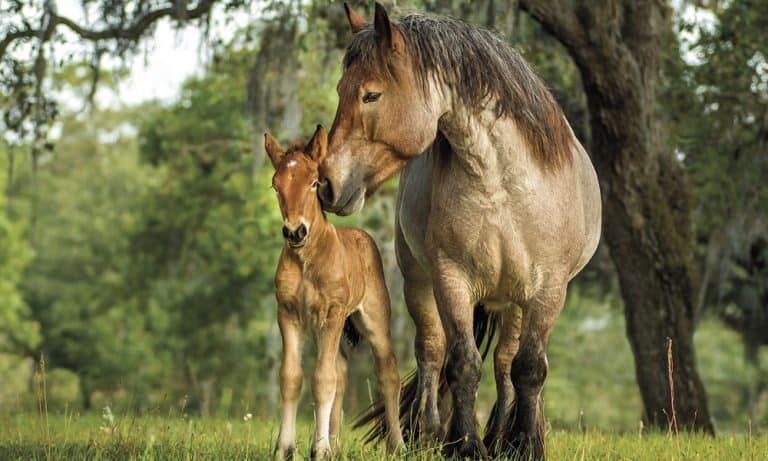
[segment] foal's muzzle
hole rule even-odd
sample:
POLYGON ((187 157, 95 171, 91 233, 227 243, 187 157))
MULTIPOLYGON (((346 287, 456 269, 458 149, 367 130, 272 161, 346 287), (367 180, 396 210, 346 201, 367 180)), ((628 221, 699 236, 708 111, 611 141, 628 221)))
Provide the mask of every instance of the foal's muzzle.
POLYGON ((290 230, 287 226, 283 226, 282 231, 284 237, 288 243, 292 248, 296 248, 303 247, 306 243, 308 231, 305 225, 302 223, 294 230, 290 230))

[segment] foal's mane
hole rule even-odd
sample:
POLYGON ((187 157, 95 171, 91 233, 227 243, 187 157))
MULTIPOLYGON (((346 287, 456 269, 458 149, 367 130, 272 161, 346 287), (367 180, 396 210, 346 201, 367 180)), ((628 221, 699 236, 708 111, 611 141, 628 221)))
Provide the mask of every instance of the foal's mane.
MULTIPOLYGON (((499 116, 512 116, 528 143, 534 156, 544 168, 555 169, 570 162, 573 137, 561 109, 544 83, 515 49, 493 33, 453 18, 413 14, 404 17, 398 22, 394 22, 405 38, 406 48, 422 91, 428 92, 428 78, 432 73, 445 85, 452 89, 466 106, 478 111, 485 109, 490 100, 499 116)), ((387 78, 394 78, 389 60, 376 43, 373 27, 369 26, 354 35, 344 57, 344 68, 358 61, 368 69, 387 78)))

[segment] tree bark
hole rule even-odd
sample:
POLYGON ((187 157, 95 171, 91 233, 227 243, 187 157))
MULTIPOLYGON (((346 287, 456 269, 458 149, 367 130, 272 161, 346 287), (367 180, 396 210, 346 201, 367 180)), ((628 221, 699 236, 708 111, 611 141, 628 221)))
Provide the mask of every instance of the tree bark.
POLYGON ((588 102, 593 145, 592 157, 600 177, 604 206, 604 234, 616 267, 625 308, 628 336, 635 359, 636 375, 644 406, 644 417, 650 425, 667 430, 674 416, 680 428, 714 433, 704 388, 697 371, 693 342, 697 278, 694 262, 689 189, 683 169, 664 143, 664 129, 658 116, 656 99, 662 36, 669 31, 668 9, 662 2, 625 0, 520 0, 520 7, 538 21, 564 45, 580 70, 588 102), (672 340, 673 394, 670 389, 667 352, 668 339, 672 340))

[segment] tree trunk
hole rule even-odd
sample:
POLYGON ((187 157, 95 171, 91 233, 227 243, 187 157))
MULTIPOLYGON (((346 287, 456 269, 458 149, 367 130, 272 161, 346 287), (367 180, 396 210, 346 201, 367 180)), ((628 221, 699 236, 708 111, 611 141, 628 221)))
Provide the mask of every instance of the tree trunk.
POLYGON ((624 0, 576 1, 558 0, 520 0, 520 6, 537 20, 567 48, 581 72, 590 111, 594 161, 600 178, 604 205, 604 234, 616 267, 625 308, 628 336, 635 359, 636 375, 644 406, 645 419, 652 426, 667 429, 674 418, 680 428, 713 432, 704 388, 697 371, 693 343, 697 273, 694 266, 689 189, 683 169, 664 144, 664 131, 658 116, 656 100, 662 35, 669 30, 668 11, 660 2, 624 0), (667 349, 668 339, 672 343, 673 386, 670 390, 667 349))

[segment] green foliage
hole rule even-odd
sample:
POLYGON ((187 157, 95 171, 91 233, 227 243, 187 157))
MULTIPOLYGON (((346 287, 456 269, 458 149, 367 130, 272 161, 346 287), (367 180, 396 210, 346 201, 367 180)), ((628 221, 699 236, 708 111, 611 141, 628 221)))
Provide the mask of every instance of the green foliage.
POLYGON ((695 61, 691 65, 678 64, 677 68, 670 68, 671 78, 664 99, 676 120, 678 141, 694 181, 700 215, 696 225, 705 232, 716 226, 722 226, 739 214, 768 210, 768 190, 765 186, 765 178, 768 173, 768 158, 765 154, 768 143, 768 51, 765 40, 765 31, 768 26, 768 2, 761 0, 737 0, 721 4, 715 1, 712 6, 715 21, 714 25, 681 22, 680 28, 694 38, 683 41, 683 48, 688 54, 687 59, 695 61))
MULTIPOLYGON (((24 354, 28 354, 36 348, 41 338, 39 324, 33 319, 28 305, 23 298, 20 288, 22 277, 33 255, 30 246, 24 237, 24 226, 22 222, 16 222, 9 217, 7 213, 6 197, 3 193, 0 197, 0 352, 10 352, 24 354)), ((0 169, 4 171, 7 167, 6 163, 7 159, 4 154, 0 159, 0 169)), ((5 177, 0 180, 0 190, 4 191, 8 190, 5 177)))

